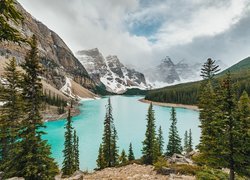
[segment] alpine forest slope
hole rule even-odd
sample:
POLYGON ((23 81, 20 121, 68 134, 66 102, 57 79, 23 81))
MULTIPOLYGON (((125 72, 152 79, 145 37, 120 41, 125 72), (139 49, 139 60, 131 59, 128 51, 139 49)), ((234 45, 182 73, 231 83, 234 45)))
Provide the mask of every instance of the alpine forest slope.
MULTIPOLYGON (((148 91, 145 97, 146 100, 149 100, 159 102, 175 103, 182 104, 196 105, 198 102, 199 91, 202 81, 195 81, 197 82, 192 82, 175 85, 148 91)), ((221 81, 225 76, 228 71, 230 71, 233 83, 234 82, 235 82, 238 96, 245 90, 249 95, 250 91, 250 57, 247 57, 236 64, 221 72, 216 75, 215 78, 216 81, 221 81)))
MULTIPOLYGON (((15 0, 15 5, 17 9, 20 13, 22 17, 22 23, 16 24, 13 23, 13 27, 19 31, 23 39, 29 39, 33 34, 37 37, 38 53, 40 60, 44 70, 42 75, 47 84, 49 84, 59 90, 65 85, 67 77, 73 80, 84 87, 95 92, 96 86, 93 80, 91 79, 83 65, 77 59, 69 48, 61 38, 54 32, 42 23, 35 19, 15 0)), ((24 42, 15 43, 10 41, 2 41, 0 44, 0 53, 1 61, 5 60, 11 57, 15 57, 17 61, 18 65, 22 63, 26 53, 29 51, 29 45, 24 42)))

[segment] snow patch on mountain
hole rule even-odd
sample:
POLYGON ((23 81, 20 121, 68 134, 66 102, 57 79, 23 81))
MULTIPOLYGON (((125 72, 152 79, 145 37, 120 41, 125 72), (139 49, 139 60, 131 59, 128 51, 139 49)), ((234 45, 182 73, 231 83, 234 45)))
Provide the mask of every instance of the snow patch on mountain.
POLYGON ((128 68, 122 64, 117 56, 112 56, 110 55, 105 58, 103 56, 96 47, 95 49, 79 51, 76 54, 76 55, 94 81, 99 85, 104 85, 108 91, 118 93, 122 93, 129 89, 133 88, 146 89, 149 87, 146 82, 145 78, 143 74, 133 69, 128 68))
POLYGON ((72 93, 72 88, 71 79, 67 77, 66 76, 66 80, 65 85, 59 90, 62 92, 66 95, 74 99, 77 97, 72 93))

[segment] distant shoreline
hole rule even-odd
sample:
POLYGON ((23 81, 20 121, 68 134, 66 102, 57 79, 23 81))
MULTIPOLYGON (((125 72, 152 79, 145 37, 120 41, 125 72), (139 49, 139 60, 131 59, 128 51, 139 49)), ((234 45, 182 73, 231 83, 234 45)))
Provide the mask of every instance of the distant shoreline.
POLYGON ((147 100, 143 98, 144 99, 139 99, 139 101, 145 103, 149 103, 147 104, 152 103, 154 105, 162 106, 167 107, 183 108, 192 110, 199 111, 199 110, 198 106, 192 105, 178 104, 172 103, 168 103, 158 102, 147 100))

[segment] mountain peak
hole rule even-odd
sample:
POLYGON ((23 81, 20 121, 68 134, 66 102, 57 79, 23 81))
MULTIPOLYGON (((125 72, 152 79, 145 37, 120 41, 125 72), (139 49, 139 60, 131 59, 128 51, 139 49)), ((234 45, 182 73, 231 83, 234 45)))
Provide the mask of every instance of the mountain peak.
POLYGON ((169 56, 167 56, 163 59, 162 60, 162 64, 165 64, 169 66, 174 66, 174 64, 169 56))
POLYGON ((77 55, 81 55, 90 54, 99 54, 100 53, 98 48, 92 48, 94 49, 85 50, 81 50, 76 52, 77 55))

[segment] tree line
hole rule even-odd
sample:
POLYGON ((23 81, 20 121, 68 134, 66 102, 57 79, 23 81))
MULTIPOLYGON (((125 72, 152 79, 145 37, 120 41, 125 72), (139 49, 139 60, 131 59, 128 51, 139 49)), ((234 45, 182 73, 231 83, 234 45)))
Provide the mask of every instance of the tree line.
MULTIPOLYGON (((174 103, 183 104, 198 105, 199 103, 200 90, 200 86, 202 86, 205 80, 201 80, 203 81, 192 82, 180 84, 149 91, 146 94, 145 99, 153 101, 161 102, 174 103)), ((250 83, 249 79, 250 77, 250 73, 249 69, 239 69, 229 68, 233 70, 231 73, 231 79, 237 88, 236 89, 236 94, 237 99, 239 99, 241 94, 245 91, 249 94, 250 94, 250 83)), ((226 76, 226 72, 224 71, 221 73, 217 74, 214 76, 214 80, 218 83, 223 80, 226 76)), ((216 73, 219 71, 215 72, 216 73)))

